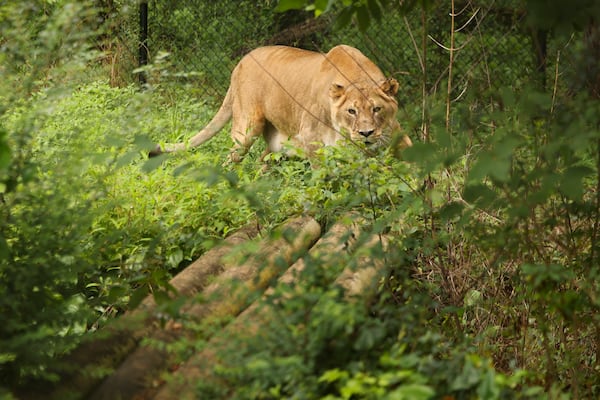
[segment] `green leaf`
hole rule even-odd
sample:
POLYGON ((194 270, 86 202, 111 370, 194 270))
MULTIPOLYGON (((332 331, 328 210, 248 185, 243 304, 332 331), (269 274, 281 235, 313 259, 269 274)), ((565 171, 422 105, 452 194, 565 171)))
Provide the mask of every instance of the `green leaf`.
POLYGON ((319 378, 318 381, 321 382, 325 382, 329 383, 348 379, 349 375, 347 371, 341 370, 337 368, 329 370, 328 370, 323 373, 319 378))
POLYGON ((338 14, 336 18, 335 25, 336 29, 341 29, 348 26, 350 23, 352 19, 353 14, 353 10, 350 8, 344 8, 338 14))
POLYGON ((177 268, 182 260, 183 260, 183 251, 178 247, 171 251, 170 251, 167 257, 167 261, 168 265, 172 268, 177 268))
POLYGON ((470 289, 467 293, 464 298, 463 303, 465 307, 471 307, 476 305, 480 303, 483 296, 481 292, 477 290, 473 289, 470 289))
POLYGON ((371 16, 370 18, 369 12, 366 6, 362 5, 356 8, 356 14, 359 30, 363 32, 367 30, 370 25, 371 21, 371 16))
POLYGON ((493 154, 487 153, 483 153, 478 159, 469 172, 468 179, 469 182, 480 182, 488 177, 492 177, 501 182, 508 180, 510 172, 510 168, 511 164, 509 159, 505 158, 500 158, 493 154))
POLYGON ((280 0, 275 8, 276 13, 277 12, 284 12, 290 10, 296 10, 303 9, 306 5, 306 1, 304 0, 280 0))
POLYGON ((455 218, 461 216, 466 206, 461 202, 456 201, 452 201, 445 204, 440 211, 439 214, 442 219, 447 221, 455 218))
MULTIPOLYGON (((176 168, 174 169, 173 174, 174 177, 178 177, 183 174, 188 172, 194 165, 192 162, 187 162, 180 165, 176 168)), ((165 156, 164 154, 157 157, 165 156)))
POLYGON ((500 389, 498 385, 495 380, 495 375, 493 369, 488 369, 483 378, 477 389, 477 393, 480 399, 490 399, 488 400, 498 399, 500 396, 500 389))
POLYGON ((8 145, 4 140, 5 132, 4 130, 0 130, 0 170, 7 168, 10 163, 10 149, 8 145))
POLYGON ((425 385, 417 384, 408 384, 402 386, 395 390, 389 393, 385 398, 391 400, 426 400, 431 398, 435 395, 435 391, 430 387, 425 385))
MULTIPOLYGON (((171 299, 167 291, 161 290, 157 290, 152 293, 152 294, 155 301, 157 305, 164 305, 168 303, 171 299)), ((142 299, 144 298, 143 296, 142 299)))
POLYGON ((138 150, 148 151, 153 149, 156 147, 156 143, 149 138, 148 136, 144 135, 136 135, 133 142, 135 146, 138 150))
POLYGON ((0 260, 7 259, 9 255, 10 251, 10 250, 6 241, 4 237, 0 231, 0 260))
POLYGON ((499 137, 492 142, 489 149, 480 153, 470 171, 467 180, 469 182, 480 182, 489 177, 494 179, 499 182, 507 182, 511 176, 511 170, 515 149, 522 145, 522 141, 512 132, 505 130, 497 133, 499 137))
POLYGON ((147 285, 143 285, 137 289, 131 294, 129 303, 128 304, 129 309, 135 309, 144 299, 149 293, 149 288, 147 285))
POLYGON ((594 173, 593 169, 583 166, 571 166, 562 175, 560 183, 560 189, 563 194, 572 200, 576 201, 581 200, 584 194, 585 190, 584 178, 594 173))
POLYGON ((0 365, 3 364, 7 363, 12 362, 16 359, 17 355, 13 353, 0 353, 0 365))
POLYGON ((165 160, 167 159, 167 155, 165 154, 161 154, 161 155, 147 159, 144 163, 142 167, 142 171, 146 172, 144 173, 149 173, 160 167, 165 160))
POLYGON ((451 390, 455 391, 459 391, 469 389, 477 385, 481 379, 481 372, 473 363, 470 358, 467 358, 462 371, 454 380, 451 385, 451 390))
POLYGON ((497 200, 497 193, 486 185, 482 184, 472 184, 467 186, 466 186, 463 193, 463 197, 467 202, 476 204, 480 207, 485 208, 493 205, 497 200))
POLYGON ((136 150, 134 151, 130 151, 124 154, 118 158, 114 166, 118 169, 130 164, 137 158, 140 156, 138 151, 136 150))
POLYGON ((434 171, 437 166, 441 163, 440 157, 438 153, 438 148, 437 144, 433 143, 416 142, 410 147, 404 150, 403 151, 402 156, 406 161, 413 162, 420 166, 424 171, 424 173, 428 173, 434 171))
POLYGON ((380 20, 382 16, 382 12, 379 4, 377 0, 368 0, 367 2, 367 6, 369 10, 370 15, 376 20, 380 20))
POLYGON ((372 326, 367 326, 363 329, 361 329, 360 333, 354 345, 355 349, 360 350, 367 350, 373 348, 376 344, 380 342, 385 335, 385 331, 384 328, 378 325, 372 326))
POLYGON ((315 12, 315 16, 318 16, 324 12, 328 11, 330 9, 332 1, 330 0, 317 0, 314 2, 315 12))
POLYGON ((110 288, 109 293, 107 297, 108 302, 115 303, 120 301, 122 297, 126 296, 127 292, 127 289, 123 286, 114 286, 110 288))
POLYGON ((531 282, 534 287, 539 287, 546 283, 554 282, 560 284, 574 279, 574 275, 573 271, 563 265, 555 264, 530 264, 526 263, 521 266, 521 271, 526 277, 527 281, 531 282))

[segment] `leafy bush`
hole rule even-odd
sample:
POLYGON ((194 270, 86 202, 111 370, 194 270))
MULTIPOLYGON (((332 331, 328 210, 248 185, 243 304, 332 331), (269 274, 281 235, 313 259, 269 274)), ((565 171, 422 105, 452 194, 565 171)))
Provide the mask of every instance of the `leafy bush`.
MULTIPOLYGON (((3 236, 6 242, 2 271, 6 291, 3 315, 12 315, 15 326, 5 324, 7 360, 16 358, 23 375, 34 374, 24 367, 43 366, 58 354, 75 345, 72 338, 99 324, 98 318, 113 314, 127 305, 133 306, 149 292, 164 287, 171 271, 211 247, 214 240, 245 223, 253 213, 243 196, 231 195, 237 190, 235 173, 229 177, 218 169, 203 167, 201 173, 187 174, 189 167, 180 168, 179 177, 173 177, 172 169, 156 169, 149 175, 153 161, 146 161, 143 151, 151 146, 149 139, 139 133, 166 130, 177 133, 181 128, 179 117, 182 112, 191 120, 197 107, 189 98, 182 98, 178 104, 153 103, 153 93, 137 94, 132 88, 118 89, 95 83, 58 98, 45 91, 6 115, 5 126, 10 133, 25 129, 36 134, 24 147, 10 146, 23 151, 24 164, 22 172, 28 179, 4 194, 3 236), (45 334, 22 334, 37 325, 45 334), (64 345, 48 346, 48 341, 58 342, 62 331, 64 345), (32 301, 31 293, 41 292, 39 301, 32 301), (43 358, 28 360, 27 354, 43 358), (42 306, 42 298, 49 302, 48 306, 42 306), (45 348, 48 352, 37 351, 38 346, 45 348), (17 286, 8 282, 21 282, 17 286)), ((193 164, 217 163, 215 156, 209 153, 186 161, 193 164)), ((197 120, 187 122, 197 127, 197 120)))
POLYGON ((85 238, 92 221, 86 210, 101 191, 101 186, 93 189, 79 179, 79 165, 66 163, 62 168, 50 171, 45 164, 36 161, 33 143, 36 139, 36 132, 52 112, 53 101, 63 95, 69 88, 43 84, 64 78, 74 85, 82 65, 91 54, 84 43, 95 34, 92 30, 77 29, 94 16, 85 4, 59 4, 42 11, 43 4, 32 2, 5 2, 0 9, 0 23, 3 29, 3 53, 1 58, 3 74, 0 103, 2 141, 0 171, 0 291, 2 299, 0 309, 2 315, 0 368, 2 372, 2 383, 17 382, 25 376, 51 377, 46 368, 55 355, 73 346, 72 337, 80 335, 93 313, 83 294, 80 278, 94 267, 91 255, 85 245, 85 238))
MULTIPOLYGON (((97 56, 89 44, 95 33, 85 22, 95 14, 85 3, 26 1, 1 5, 0 21, 7 34, 1 59, 6 78, 0 82, 0 283, 0 355, 1 385, 17 386, 32 378, 56 379, 55 360, 114 315, 135 306, 146 294, 166 291, 168 278, 232 230, 257 219, 266 229, 293 214, 312 213, 325 227, 351 209, 362 216, 364 232, 391 238, 388 249, 358 245, 355 252, 305 257, 306 268, 295 284, 279 286, 261 304, 276 315, 255 338, 233 336, 214 369, 218 382, 201 382, 196 393, 206 396, 234 395, 240 398, 525 398, 598 398, 598 261, 600 124, 598 99, 583 91, 577 94, 561 80, 553 92, 522 87, 494 92, 469 92, 451 104, 449 117, 445 113, 446 100, 435 94, 422 100, 428 111, 407 108, 403 125, 409 133, 427 127, 427 139, 402 153, 405 163, 384 152, 369 158, 353 146, 323 149, 312 161, 272 159, 264 173, 258 167, 259 143, 242 164, 221 168, 231 143, 224 133, 196 151, 149 160, 144 155, 155 141, 176 142, 206 123, 214 111, 190 95, 191 89, 164 80, 168 67, 158 64, 149 68, 159 78, 143 92, 131 87, 115 89, 87 75, 97 56), (364 268, 365 258, 386 263, 374 297, 349 299, 333 281, 344 267, 364 268)), ((179 343, 185 350, 202 348, 209 338, 201 337, 179 343)))
MULTIPOLYGON (((173 138, 196 128, 210 112, 179 91, 174 101, 170 90, 139 92, 132 87, 113 89, 104 83, 81 83, 89 79, 87 69, 98 54, 88 45, 96 39, 94 25, 81 22, 86 18, 93 20, 96 11, 86 3, 65 1, 48 4, 31 1, 8 3, 2 6, 1 23, 6 28, 7 52, 3 53, 2 68, 6 75, 1 84, 0 157, 0 312, 3 316, 0 364, 3 385, 19 385, 31 378, 57 379, 53 366, 57 357, 76 346, 82 335, 103 325, 105 320, 136 304, 148 293, 163 290, 172 270, 176 270, 213 245, 214 240, 247 222, 254 212, 243 195, 234 195, 238 179, 235 173, 227 173, 215 168, 203 168, 201 173, 187 174, 188 169, 180 167, 179 178, 174 178, 172 169, 156 168, 156 161, 147 161, 145 155, 151 145, 148 136, 173 138)), ((187 163, 193 165, 218 164, 219 152, 188 157, 187 163)))

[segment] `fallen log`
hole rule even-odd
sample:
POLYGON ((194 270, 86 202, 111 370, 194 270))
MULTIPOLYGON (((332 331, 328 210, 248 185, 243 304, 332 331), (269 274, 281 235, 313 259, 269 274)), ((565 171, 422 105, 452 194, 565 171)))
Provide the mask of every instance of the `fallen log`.
POLYGON ((385 253, 389 243, 389 237, 380 235, 372 235, 362 248, 368 251, 358 255, 358 260, 357 264, 363 267, 356 268, 346 267, 334 282, 341 286, 344 290, 345 295, 347 299, 351 299, 355 297, 366 299, 376 291, 376 285, 385 266, 385 259, 373 259, 369 251, 379 245, 385 253))
MULTIPOLYGON (((229 339, 235 336, 239 338, 249 337, 260 335, 260 329, 268 325, 267 321, 276 317, 272 315, 272 310, 260 306, 260 302, 256 301, 234 320, 222 330, 218 336, 214 336, 203 350, 193 356, 173 373, 168 382, 153 395, 153 389, 141 395, 139 399, 168 400, 175 398, 184 400, 197 398, 194 392, 197 382, 210 383, 217 385, 227 385, 215 376, 214 366, 219 365, 222 361, 219 356, 232 343, 239 343, 239 340, 230 342, 229 339)), ((358 265, 364 266, 357 268, 346 267, 336 279, 334 283, 344 288, 346 296, 349 300, 374 293, 374 283, 379 276, 384 265, 384 260, 371 260, 368 253, 356 255, 358 265)), ((324 254, 326 258, 321 260, 327 265, 327 259, 334 260, 353 250, 348 244, 348 239, 357 237, 359 233, 358 224, 337 223, 313 247, 310 251, 310 255, 319 258, 324 254)), ((279 279, 278 284, 289 285, 300 277, 300 273, 305 267, 304 259, 298 259, 279 279)), ((387 240, 378 236, 374 236, 361 246, 368 249, 380 243, 385 247, 387 240)), ((272 293, 274 289, 270 288, 265 294, 266 296, 272 293)), ((284 296, 280 301, 286 301, 284 296)), ((337 265, 334 261, 331 265, 337 265)))
MULTIPOLYGON (((202 294, 208 301, 201 303, 191 302, 189 307, 184 307, 183 312, 187 318, 197 322, 212 317, 237 316, 253 299, 256 292, 263 291, 274 278, 286 269, 301 253, 306 252, 319 237, 321 232, 319 224, 311 217, 298 217, 287 222, 273 235, 262 240, 255 255, 240 264, 226 262, 223 270, 213 282, 204 287, 202 294), (236 286, 231 284, 237 282, 236 286)), ((150 346, 139 346, 126 359, 116 371, 105 379, 89 398, 93 400, 141 398, 139 394, 151 386, 156 377, 171 361, 169 353, 162 348, 150 346)), ((151 337, 153 342, 169 343, 181 336, 194 334, 186 330, 184 325, 172 321, 163 328, 156 328, 151 337)))

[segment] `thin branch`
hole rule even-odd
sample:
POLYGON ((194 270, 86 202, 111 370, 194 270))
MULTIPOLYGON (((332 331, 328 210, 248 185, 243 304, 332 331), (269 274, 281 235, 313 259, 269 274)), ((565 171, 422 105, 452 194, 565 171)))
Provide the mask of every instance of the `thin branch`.
MULTIPOLYGON (((519 20, 506 32, 501 36, 497 38, 495 44, 488 46, 488 51, 492 51, 502 43, 502 40, 514 32, 524 19, 525 17, 524 13, 519 20)), ((466 77, 468 77, 473 70, 483 61, 485 62, 487 58, 486 52, 481 52, 484 54, 477 59, 472 61, 469 68, 463 75, 466 77)), ((489 13, 490 8, 488 8, 482 18, 478 22, 477 29, 481 24, 486 18, 489 13)), ((438 78, 434 86, 436 86, 445 74, 445 70, 438 78)), ((491 7, 494 3, 491 3, 490 6, 491 7)), ((463 80, 467 79, 467 78, 463 78, 463 80)))
POLYGON ((460 47, 456 48, 451 45, 451 47, 448 47, 444 45, 438 41, 430 35, 427 36, 437 45, 441 48, 445 50, 450 52, 453 51, 458 51, 463 49, 472 39, 472 37, 469 37, 460 47))
POLYGON ((427 98, 427 59, 427 16, 424 9, 422 11, 422 24, 423 30, 421 47, 422 55, 422 68, 423 66, 422 75, 422 134, 424 143, 429 141, 429 133, 428 129, 429 125, 428 119, 429 119, 428 103, 427 98))
POLYGON ((559 70, 560 54, 560 50, 557 50, 557 53, 555 65, 555 72, 553 89, 551 105, 550 112, 550 114, 553 114, 554 112, 556 97, 558 84, 559 70))
POLYGON ((421 70, 424 74, 425 68, 425 67, 422 56, 421 55, 420 50, 417 44, 406 16, 403 17, 403 18, 412 43, 415 49, 415 52, 417 56, 421 70))
MULTIPOLYGON (((490 68, 488 62, 488 56, 486 47, 483 44, 483 35, 481 29, 481 23, 478 18, 476 23, 475 30, 477 33, 479 40, 480 47, 481 51, 481 57, 480 59, 483 64, 483 69, 485 73, 485 76, 487 80, 488 87, 491 91, 492 86, 491 81, 490 68)), ((494 102, 492 100, 490 103, 493 109, 494 102)), ((485 18, 485 15, 482 17, 485 18)))
POLYGON ((459 95, 451 101, 453 102, 457 102, 466 92, 468 88, 468 81, 467 81, 463 89, 459 95))
POLYGON ((480 10, 480 8, 477 8, 473 14, 469 19, 468 21, 455 31, 455 32, 459 32, 461 31, 468 26, 475 17, 476 17, 480 10))
MULTIPOLYGON (((560 61, 561 49, 560 48, 557 52, 556 60, 555 65, 555 70, 553 90, 551 107, 550 111, 552 115, 554 110, 555 106, 555 103, 558 85, 558 80, 560 75, 559 72, 559 65, 560 61)), ((572 34, 568 41, 565 44, 562 48, 564 49, 567 48, 574 37, 574 34, 572 34)))
POLYGON ((460 11, 456 13, 453 10, 450 15, 450 16, 454 17, 462 15, 471 5, 471 1, 469 1, 460 11))
POLYGON ((451 48, 447 47, 440 42, 438 41, 430 35, 428 35, 429 39, 430 39, 437 45, 441 48, 447 51, 451 51, 451 48))
POLYGON ((422 39, 421 48, 419 48, 408 20, 405 15, 403 19, 418 59, 422 74, 421 78, 422 96, 422 123, 421 128, 422 138, 424 142, 428 142, 428 132, 427 121, 428 117, 427 106, 427 88, 426 84, 427 80, 426 59, 426 16, 423 10, 422 15, 423 34, 422 39))
POLYGON ((447 90, 446 113, 446 129, 450 132, 450 111, 451 107, 452 81, 452 76, 454 59, 455 31, 455 4, 454 0, 451 0, 451 10, 450 45, 449 56, 448 73, 447 90))
POLYGON ((597 245, 598 233, 600 230, 600 139, 597 140, 596 161, 597 165, 596 166, 597 169, 596 174, 596 191, 595 208, 594 213, 595 213, 593 225, 592 229, 591 242, 591 253, 590 255, 591 265, 599 265, 596 263, 597 253, 597 245))

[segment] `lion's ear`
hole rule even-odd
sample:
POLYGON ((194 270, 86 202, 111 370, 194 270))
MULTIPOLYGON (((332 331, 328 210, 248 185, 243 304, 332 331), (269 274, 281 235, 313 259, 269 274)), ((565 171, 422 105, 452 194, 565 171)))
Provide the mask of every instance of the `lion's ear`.
POLYGON ((391 97, 395 96, 399 89, 399 84, 396 79, 392 78, 387 79, 381 83, 380 87, 382 91, 391 97))
POLYGON ((337 99, 343 95, 345 91, 345 87, 344 86, 339 84, 333 83, 330 88, 329 91, 329 96, 333 99, 337 99))

